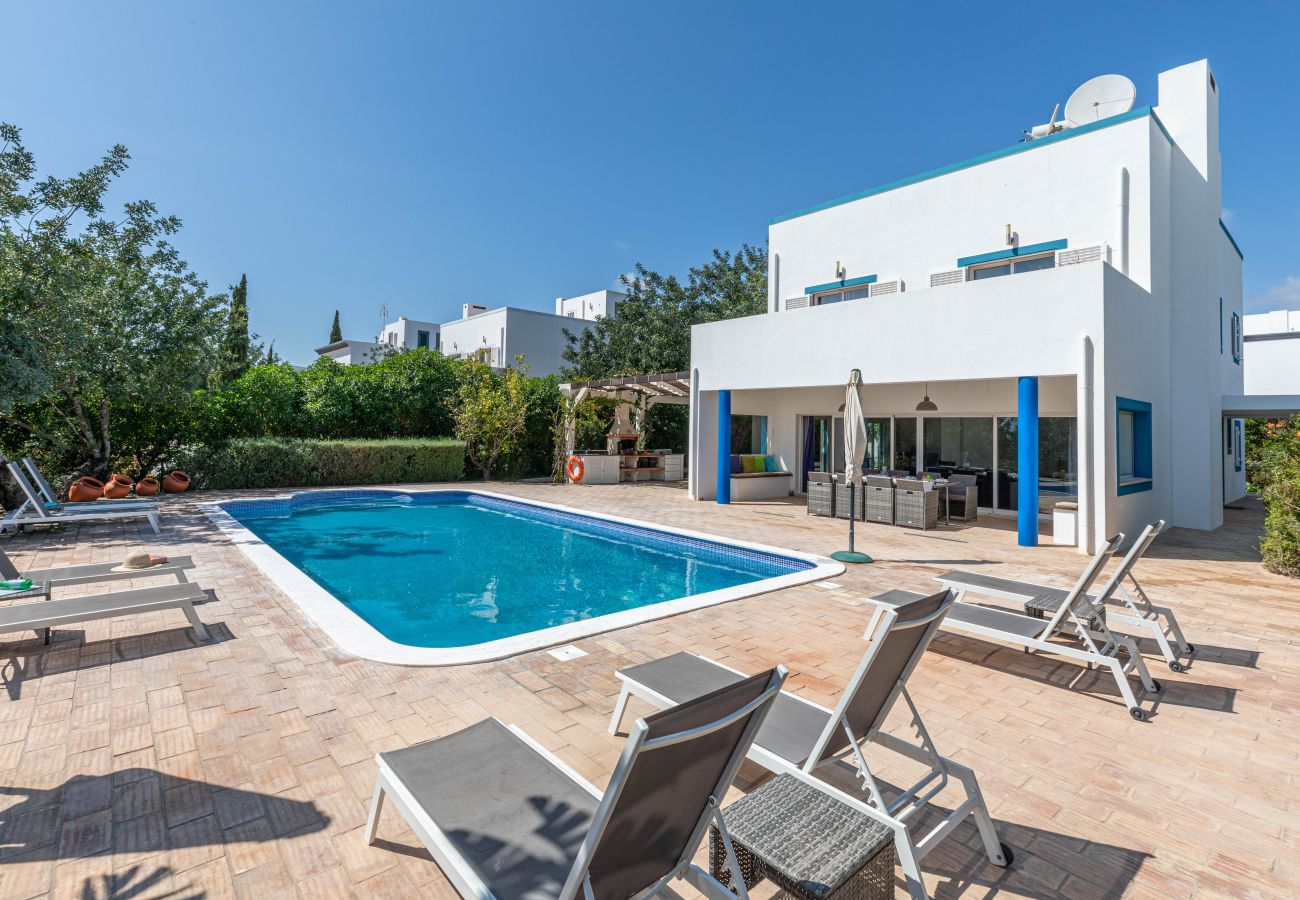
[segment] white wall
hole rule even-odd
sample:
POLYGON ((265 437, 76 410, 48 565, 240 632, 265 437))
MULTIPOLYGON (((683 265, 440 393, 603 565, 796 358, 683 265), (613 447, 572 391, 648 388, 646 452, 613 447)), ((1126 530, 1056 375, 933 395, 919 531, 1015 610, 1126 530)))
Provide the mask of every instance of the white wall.
POLYGON ((397 321, 386 325, 380 337, 380 343, 385 344, 391 347, 406 349, 415 349, 418 345, 418 331, 429 331, 429 349, 437 349, 440 325, 436 323, 410 319, 400 316, 397 321))
POLYGON ((1277 310, 1245 316, 1244 393, 1267 395, 1300 395, 1300 310, 1277 310))
POLYGON ((1129 222, 1131 275, 1141 285, 1149 285, 1150 145, 1155 124, 1145 117, 1040 146, 1029 144, 1024 152, 771 225, 769 233, 773 298, 802 298, 806 287, 836 280, 835 263, 841 262, 849 279, 877 274, 882 281, 902 276, 908 293, 928 287, 930 272, 955 268, 958 258, 1006 249, 1005 226, 1011 224, 1022 246, 1066 238, 1072 248, 1108 243, 1120 247, 1118 203, 1120 168, 1128 167, 1130 182, 1129 222))

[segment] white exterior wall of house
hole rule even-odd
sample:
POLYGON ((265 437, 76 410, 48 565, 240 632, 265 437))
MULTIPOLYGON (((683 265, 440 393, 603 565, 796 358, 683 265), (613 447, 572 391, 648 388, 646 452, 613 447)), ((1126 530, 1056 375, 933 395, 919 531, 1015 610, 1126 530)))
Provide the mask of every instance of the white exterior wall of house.
POLYGON ((615 313, 619 303, 627 298, 625 293, 609 290, 604 290, 570 298, 555 298, 555 314, 563 317, 591 320, 596 320, 615 313))
POLYGON ((1160 75, 1160 106, 987 156, 773 221, 769 231, 769 313, 694 327, 692 334, 693 387, 691 489, 697 500, 715 496, 717 391, 730 389, 733 415, 768 415, 769 446, 792 472, 800 463, 799 416, 834 414, 850 369, 863 370, 865 415, 914 415, 926 381, 940 415, 1015 416, 1017 378, 1039 378, 1039 414, 1078 417, 1081 549, 1118 530, 1131 535, 1159 516, 1188 527, 1213 528, 1222 522, 1222 504, 1245 494, 1244 475, 1225 451, 1222 397, 1243 393, 1241 364, 1220 350, 1219 330, 1241 311, 1241 256, 1219 220, 1221 197, 1217 126, 1217 89, 1203 60, 1160 75), (1020 249, 1042 244, 1057 248, 1058 267, 930 288, 930 273, 956 270, 959 260, 1005 250, 1008 224, 1020 249), (1118 397, 1151 404, 1151 484, 1117 484, 1118 397), (823 306, 807 306, 808 288, 874 277, 880 283, 902 280, 901 291, 823 306), (1099 247, 1094 260, 1066 266, 1072 250, 1099 247))
POLYGON ((1300 310, 1277 310, 1244 317, 1244 371, 1246 394, 1289 395, 1300 394, 1300 310))
POLYGON ((386 325, 380 337, 380 343, 395 349, 414 349, 421 346, 421 332, 424 333, 426 347, 431 350, 439 348, 439 324, 400 317, 397 321, 386 325))
POLYGON ((561 354, 567 345, 565 329, 576 334, 592 326, 593 322, 543 312, 512 307, 503 307, 441 325, 442 350, 445 355, 462 359, 481 353, 485 362, 495 367, 513 365, 516 356, 522 355, 530 367, 530 375, 543 376, 558 373, 565 365, 561 354))
POLYGON ((372 341, 343 340, 317 349, 316 352, 321 356, 329 358, 341 364, 348 365, 361 365, 373 361, 380 345, 372 341))

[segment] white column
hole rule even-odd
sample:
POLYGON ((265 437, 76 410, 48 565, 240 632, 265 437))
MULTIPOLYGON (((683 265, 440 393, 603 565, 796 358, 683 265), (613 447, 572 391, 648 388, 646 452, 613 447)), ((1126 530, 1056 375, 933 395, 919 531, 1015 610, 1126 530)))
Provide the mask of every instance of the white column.
POLYGON ((1077 388, 1076 411, 1077 422, 1078 474, 1077 496, 1078 500, 1076 545, 1080 553, 1092 555, 1095 544, 1092 489, 1093 485, 1093 352, 1091 336, 1085 335, 1081 338, 1078 368, 1076 379, 1077 388))

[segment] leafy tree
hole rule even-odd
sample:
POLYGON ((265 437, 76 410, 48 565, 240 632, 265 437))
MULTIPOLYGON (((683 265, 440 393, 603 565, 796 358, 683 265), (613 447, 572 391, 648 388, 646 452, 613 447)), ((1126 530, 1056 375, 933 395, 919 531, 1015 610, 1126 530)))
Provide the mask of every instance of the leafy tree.
POLYGON ((684 283, 671 275, 665 276, 637 264, 634 275, 622 277, 628 296, 613 315, 602 318, 591 328, 577 335, 567 332, 568 344, 564 352, 567 378, 588 380, 625 375, 687 370, 690 360, 690 325, 762 313, 767 307, 767 249, 744 243, 735 253, 714 249, 711 261, 690 270, 684 283))
POLYGON ((515 366, 507 368, 499 374, 477 360, 464 361, 461 371, 461 379, 456 393, 457 403, 455 411, 456 436, 466 443, 466 454, 470 462, 479 469, 484 480, 490 480, 498 459, 514 450, 525 429, 527 418, 527 365, 517 356, 515 366))
POLYGON ((339 310, 335 309, 334 315, 328 343, 333 344, 342 340, 342 335, 339 310))
POLYGON ((99 163, 70 178, 38 177, 34 157, 23 147, 19 128, 0 123, 0 361, 0 418, 56 451, 81 459, 82 470, 105 478, 114 459, 114 415, 129 407, 172 419, 212 369, 225 298, 211 295, 167 240, 182 226, 176 217, 159 215, 152 202, 137 201, 126 204, 119 219, 105 216, 103 198, 108 186, 128 167, 127 149, 115 145, 99 163))
POLYGON ((223 384, 234 380, 247 371, 254 362, 249 331, 249 318, 247 300, 247 274, 242 274, 239 283, 231 286, 230 302, 226 312, 225 332, 220 346, 220 365, 215 377, 223 384))
POLYGON ((1262 561, 1266 568, 1279 574, 1300 578, 1300 414, 1288 420, 1249 420, 1247 424, 1247 472, 1250 488, 1259 494, 1266 507, 1263 536, 1260 541, 1262 561))

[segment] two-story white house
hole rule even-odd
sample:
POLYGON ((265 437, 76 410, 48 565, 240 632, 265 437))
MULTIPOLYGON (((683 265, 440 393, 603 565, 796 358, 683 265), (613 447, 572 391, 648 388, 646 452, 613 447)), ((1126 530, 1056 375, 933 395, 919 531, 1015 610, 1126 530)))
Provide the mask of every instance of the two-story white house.
POLYGON ((453 358, 477 358, 494 367, 500 368, 514 364, 516 357, 522 356, 532 376, 544 376, 558 373, 564 366, 562 354, 567 344, 566 331, 576 334, 594 326, 595 321, 607 315, 613 315, 625 295, 614 291, 603 290, 571 298, 556 298, 554 313, 508 306, 491 309, 482 305, 464 304, 460 320, 441 324, 442 353, 453 358))
POLYGON ((982 514, 1016 516, 1022 545, 1036 543, 1040 519, 1059 501, 1077 501, 1077 543, 1085 552, 1110 533, 1134 534, 1153 519, 1206 530, 1221 524, 1223 505, 1245 494, 1241 410, 1249 409, 1241 366, 1242 254, 1222 220, 1218 84, 1206 60, 1159 74, 1159 101, 772 219, 769 228, 769 310, 761 315, 693 327, 690 486, 694 499, 729 501, 728 466, 734 428, 752 436, 791 473, 791 489, 802 492, 809 472, 842 469, 843 390, 851 369, 861 369, 871 468, 976 475, 982 514))
POLYGON ((419 348, 435 350, 439 348, 439 324, 401 317, 396 321, 385 325, 377 341, 345 339, 316 348, 318 355, 330 358, 339 363, 352 365, 368 363, 383 357, 386 353, 419 348))

